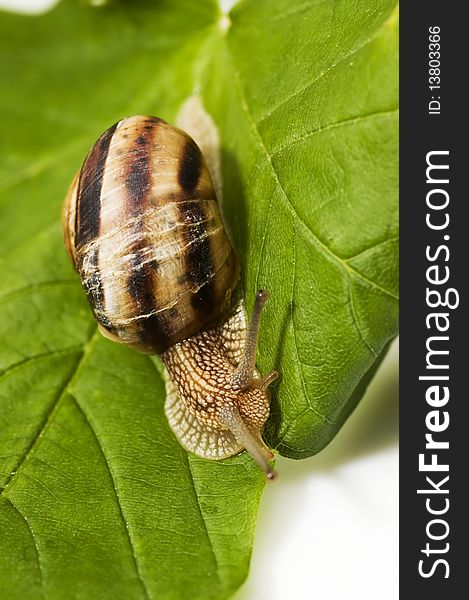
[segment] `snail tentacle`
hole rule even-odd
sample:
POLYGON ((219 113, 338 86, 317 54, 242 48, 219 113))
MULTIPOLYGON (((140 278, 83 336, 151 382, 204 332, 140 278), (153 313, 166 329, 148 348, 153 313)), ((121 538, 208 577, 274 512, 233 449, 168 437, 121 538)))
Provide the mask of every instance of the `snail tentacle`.
POLYGON ((239 443, 252 457, 262 469, 267 479, 272 480, 277 476, 276 472, 268 462, 274 460, 274 455, 265 444, 260 435, 251 431, 246 425, 241 417, 240 412, 231 406, 220 414, 220 418, 229 429, 239 443))
POLYGON ((255 302, 248 330, 245 341, 243 356, 233 377, 233 385, 243 391, 249 389, 253 383, 256 361, 256 357, 261 314, 264 307, 269 297, 269 293, 264 290, 259 290, 256 294, 255 302))

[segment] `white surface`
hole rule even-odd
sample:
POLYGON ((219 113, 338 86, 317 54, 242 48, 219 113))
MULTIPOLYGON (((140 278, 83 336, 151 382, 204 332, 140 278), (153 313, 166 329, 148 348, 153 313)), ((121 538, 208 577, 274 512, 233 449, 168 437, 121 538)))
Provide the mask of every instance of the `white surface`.
POLYGON ((59 0, 0 0, 0 9, 4 9, 13 11, 21 13, 38 14, 43 12, 58 3, 59 0))
POLYGON ((394 343, 358 407, 330 445, 315 457, 300 462, 281 458, 277 461, 278 481, 267 487, 261 503, 252 560, 250 578, 232 600, 378 600, 398 600, 398 342, 394 343))

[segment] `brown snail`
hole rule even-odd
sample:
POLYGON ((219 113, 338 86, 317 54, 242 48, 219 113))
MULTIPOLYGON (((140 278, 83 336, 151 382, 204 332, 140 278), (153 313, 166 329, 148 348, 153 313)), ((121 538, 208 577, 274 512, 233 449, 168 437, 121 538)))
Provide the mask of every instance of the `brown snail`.
POLYGON ((188 134, 158 118, 146 116, 134 116, 122 120, 108 129, 96 142, 71 186, 64 203, 63 220, 65 243, 103 335, 145 353, 159 353, 167 371, 165 408, 169 423, 180 443, 188 450, 204 458, 223 459, 246 449, 260 465, 270 480, 276 475, 268 462, 275 457, 262 440, 261 434, 269 413, 269 385, 277 376, 276 371, 261 379, 255 368, 257 341, 261 311, 268 296, 266 292, 258 291, 250 323, 246 326, 244 305, 237 287, 240 275, 239 264, 224 229, 210 174, 200 150, 188 134))

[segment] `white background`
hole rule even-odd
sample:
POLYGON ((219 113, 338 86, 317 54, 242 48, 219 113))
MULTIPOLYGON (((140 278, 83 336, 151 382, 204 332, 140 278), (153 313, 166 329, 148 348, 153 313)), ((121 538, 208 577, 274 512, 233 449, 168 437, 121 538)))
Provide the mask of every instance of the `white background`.
MULTIPOLYGON (((233 600, 340 600, 397 600, 398 593, 398 346, 395 342, 359 406, 330 445, 317 456, 300 462, 279 458, 277 462, 279 481, 267 486, 260 508, 250 573, 247 583, 236 593, 233 600)), ((38 12, 57 2, 53 0, 0 0, 0 6, 38 12)))
POLYGON ((266 487, 260 508, 249 579, 232 600, 379 600, 398 600, 398 343, 396 339, 360 404, 331 444, 317 456, 300 461, 278 458, 276 466, 280 478, 266 487))

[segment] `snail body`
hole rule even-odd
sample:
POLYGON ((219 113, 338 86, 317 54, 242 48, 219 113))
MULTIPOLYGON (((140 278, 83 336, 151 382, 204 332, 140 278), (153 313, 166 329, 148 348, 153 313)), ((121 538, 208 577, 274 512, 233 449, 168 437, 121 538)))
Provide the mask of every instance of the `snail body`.
POLYGON ((145 116, 134 116, 122 120, 108 129, 94 145, 73 182, 64 203, 63 220, 65 244, 75 269, 78 273, 101 332, 107 337, 145 353, 160 354, 166 369, 167 398, 165 408, 170 425, 183 446, 197 455, 213 459, 226 458, 246 448, 260 464, 269 478, 274 475, 268 461, 274 457, 262 440, 261 432, 269 413, 268 385, 276 376, 276 372, 262 380, 254 369, 260 314, 268 295, 264 292, 258 293, 251 323, 247 328, 243 300, 237 288, 240 275, 239 263, 224 229, 210 174, 199 148, 188 134, 158 118, 145 116))

